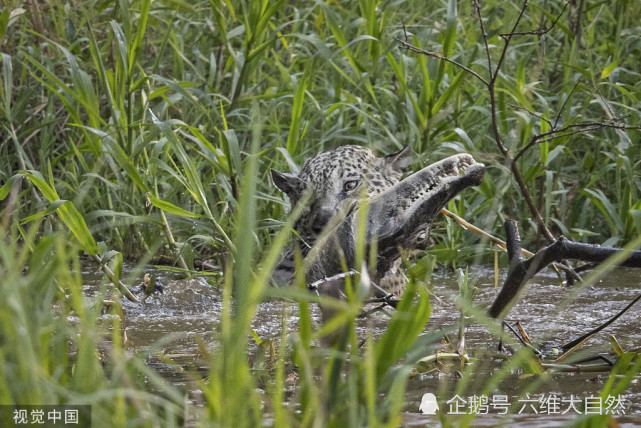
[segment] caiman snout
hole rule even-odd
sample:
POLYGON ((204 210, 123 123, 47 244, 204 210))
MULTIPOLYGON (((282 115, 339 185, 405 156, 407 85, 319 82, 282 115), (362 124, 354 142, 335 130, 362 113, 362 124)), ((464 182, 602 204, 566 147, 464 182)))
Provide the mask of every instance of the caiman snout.
MULTIPOLYGON (((299 222, 301 235, 307 245, 304 255, 307 268, 306 281, 310 284, 344 273, 345 268, 362 268, 354 266, 357 246, 355 232, 365 227, 365 248, 376 248, 376 267, 372 266, 373 280, 383 286, 388 292, 401 290, 405 279, 399 269, 401 250, 422 250, 429 245, 429 228, 434 218, 449 201, 466 188, 480 185, 483 180, 485 167, 468 154, 456 154, 426 167, 402 180, 399 170, 390 171, 390 162, 406 163, 409 150, 403 150, 405 160, 398 160, 398 154, 390 161, 375 157, 366 149, 347 146, 351 149, 336 149, 322 153, 313 158, 314 163, 306 162, 300 175, 316 186, 317 197, 306 213, 304 221, 299 222), (339 197, 330 193, 338 186, 329 180, 323 187, 316 183, 318 171, 328 170, 343 174, 344 170, 356 168, 349 161, 350 152, 366 150, 370 163, 361 168, 364 177, 369 172, 375 171, 380 162, 387 162, 385 187, 377 192, 368 193, 368 202, 362 205, 357 193, 336 203, 339 197), (317 240, 327 225, 335 223, 335 229, 321 240, 317 240), (376 159, 376 165, 372 164, 371 158, 376 159), (360 215, 361 208, 367 211, 360 215)), ((274 271, 273 277, 276 284, 287 284, 295 274, 294 247, 290 246, 288 251, 274 271)), ((304 189, 307 184, 297 175, 272 174, 279 179, 274 181, 281 190, 304 189)), ((345 283, 339 277, 318 288, 320 293, 331 295, 345 283)))

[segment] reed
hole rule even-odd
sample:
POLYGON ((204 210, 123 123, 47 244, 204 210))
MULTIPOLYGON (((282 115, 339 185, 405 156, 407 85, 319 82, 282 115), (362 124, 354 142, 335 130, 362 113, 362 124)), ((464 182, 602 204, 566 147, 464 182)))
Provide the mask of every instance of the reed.
MULTIPOLYGON (((307 156, 341 144, 362 144, 386 154, 409 144, 416 154, 415 168, 463 150, 488 165, 485 183, 450 202, 447 209, 496 236, 503 235, 503 214, 520 220, 524 247, 538 248, 544 232, 532 216, 521 187, 496 144, 495 131, 513 158, 547 229, 573 240, 623 246, 641 234, 641 175, 639 53, 641 3, 631 0, 570 4, 557 0, 531 3, 521 18, 518 31, 505 52, 500 51, 523 6, 520 2, 481 1, 485 35, 472 1, 401 2, 233 1, 174 1, 26 2, 11 0, 0 8, 0 295, 0 403, 92 403, 96 425, 178 426, 192 417, 204 425, 256 426, 266 422, 279 426, 396 426, 401 422, 406 384, 413 368, 441 338, 424 327, 430 316, 430 300, 424 286, 435 263, 455 267, 494 261, 494 249, 446 218, 433 226, 434 248, 410 269, 410 285, 382 338, 357 337, 355 323, 361 305, 357 292, 346 302, 335 303, 338 317, 318 330, 313 327, 309 306, 319 301, 300 289, 273 291, 266 284, 301 207, 291 207, 272 189, 268 170, 297 170, 307 156), (209 377, 200 384, 207 400, 204 410, 187 404, 180 392, 127 352, 122 333, 124 316, 116 303, 107 328, 96 321, 113 288, 107 284, 93 301, 82 294, 81 267, 85 253, 107 265, 112 285, 126 284, 121 274, 123 259, 146 260, 167 256, 181 261, 180 270, 195 273, 194 260, 214 259, 224 268, 224 312, 221 320, 220 351, 211 356, 209 377), (263 395, 257 392, 258 381, 247 363, 247 347, 256 306, 267 296, 298 299, 299 328, 276 344, 274 370, 263 395), (283 396, 285 376, 294 365, 300 378, 293 398, 283 396), (335 345, 325 348, 315 346, 328 334, 340 336, 335 345), (434 54, 430 58, 405 49, 399 40, 434 54), (486 45, 494 63, 502 57, 500 72, 487 66, 486 45), (495 113, 485 84, 493 80, 495 113), (553 129, 567 129, 551 138, 535 138, 553 129), (445 56, 478 74, 479 78, 440 57, 445 56)), ((463 315, 499 334, 496 325, 472 302, 473 290, 462 275, 460 307, 463 315)), ((602 393, 620 392, 637 376, 639 362, 621 360, 602 393)), ((489 390, 516 366, 536 366, 526 351, 517 353, 490 382, 489 390)), ((463 369, 463 389, 476 366, 463 369)), ((606 418, 577 423, 606 425, 606 418)))

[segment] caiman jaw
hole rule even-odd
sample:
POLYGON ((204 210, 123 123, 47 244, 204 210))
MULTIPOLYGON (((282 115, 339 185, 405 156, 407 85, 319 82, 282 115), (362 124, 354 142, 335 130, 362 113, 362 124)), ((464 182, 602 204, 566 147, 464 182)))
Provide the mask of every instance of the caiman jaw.
POLYGON ((344 265, 353 266, 355 262, 356 245, 354 232, 358 230, 359 209, 367 209, 367 230, 366 243, 368 247, 377 242, 377 276, 382 277, 400 256, 401 248, 412 249, 416 236, 428 229, 434 218, 449 200, 468 187, 480 185, 484 174, 484 165, 476 162, 469 154, 460 154, 446 158, 419 171, 371 199, 361 207, 355 206, 346 211, 344 219, 338 223, 333 230, 317 241, 314 247, 307 256, 305 262, 309 267, 305 277, 309 283, 344 272, 344 265))
POLYGON ((469 154, 457 154, 449 157, 433 164, 413 174, 370 201, 368 219, 368 234, 371 239, 378 239, 379 256, 392 257, 399 247, 405 247, 415 235, 422 230, 427 229, 438 212, 457 194, 468 187, 481 185, 484 174, 484 165, 476 162, 469 154))
MULTIPOLYGON (((467 154, 460 154, 451 156, 427 167, 420 172, 426 180, 425 193, 430 192, 439 186, 441 186, 449 180, 458 178, 465 175, 467 170, 471 167, 475 167, 475 170, 483 169, 483 165, 475 162, 473 158, 467 154)), ((482 180, 482 170, 479 178, 482 180)), ((480 184, 480 181, 475 184, 480 184)))

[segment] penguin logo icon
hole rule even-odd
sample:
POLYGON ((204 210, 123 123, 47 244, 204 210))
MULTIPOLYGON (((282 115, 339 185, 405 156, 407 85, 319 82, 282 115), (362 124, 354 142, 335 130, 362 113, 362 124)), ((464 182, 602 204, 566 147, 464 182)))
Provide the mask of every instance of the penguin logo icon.
POLYGON ((435 395, 431 393, 425 393, 422 397, 421 403, 419 409, 423 414, 434 415, 439 409, 438 403, 437 403, 435 395))

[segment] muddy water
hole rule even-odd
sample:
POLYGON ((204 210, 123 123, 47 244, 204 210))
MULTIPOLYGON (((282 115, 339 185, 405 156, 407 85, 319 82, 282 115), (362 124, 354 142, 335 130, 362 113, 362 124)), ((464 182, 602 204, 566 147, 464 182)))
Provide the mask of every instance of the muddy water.
MULTIPOLYGON (((210 351, 216 348, 215 331, 220 318, 222 297, 220 291, 202 279, 182 280, 162 270, 148 268, 136 274, 139 279, 145 271, 158 278, 164 287, 164 293, 152 296, 142 306, 123 301, 130 345, 139 350, 162 342, 157 353, 193 369, 203 365, 202 352, 203 347, 210 351)), ((641 291, 641 277, 638 271, 618 268, 595 286, 582 289, 560 287, 555 273, 547 270, 531 281, 508 317, 509 321, 519 321, 534 343, 547 350, 575 339, 618 312, 641 291)), ((473 426, 564 426, 578 415, 569 402, 598 395, 608 377, 608 373, 553 373, 537 386, 528 388, 529 397, 523 396, 523 388, 539 381, 516 370, 506 377, 488 397, 487 415, 477 416, 473 426), (499 416, 500 408, 491 406, 504 394, 510 404, 518 403, 518 408, 525 406, 521 414, 511 415, 506 419, 499 416), (543 403, 551 396, 558 398, 558 410, 543 403)), ((504 366, 496 351, 498 341, 483 327, 473 323, 466 330, 467 350, 472 355, 481 356, 469 383, 460 390, 460 380, 455 369, 433 370, 413 376, 410 380, 406 397, 405 423, 411 426, 439 426, 438 417, 425 415, 418 411, 424 392, 435 393, 441 414, 455 412, 455 396, 458 392, 463 400, 480 393, 490 377, 504 366)), ((455 272, 443 271, 434 275, 430 289, 432 293, 432 314, 425 333, 440 329, 453 331, 459 319, 459 312, 453 301, 458 292, 455 272)), ((611 352, 610 335, 615 336, 625 351, 641 348, 641 302, 588 342, 589 355, 611 352)), ((280 338, 283 314, 288 313, 291 328, 297 327, 296 306, 290 303, 280 301, 261 303, 253 327, 262 340, 280 338)), ((621 426, 641 426, 641 386, 635 379, 625 392, 622 403, 624 413, 616 418, 621 426)), ((470 280, 478 289, 475 300, 476 304, 490 304, 496 295, 493 271, 482 266, 470 269, 470 280)), ((159 359, 150 359, 150 364, 176 384, 191 389, 189 379, 177 373, 174 366, 162 364, 159 359)), ((390 316, 382 312, 375 312, 359 329, 364 338, 368 324, 376 337, 383 334, 390 316)), ((84 274, 87 295, 96 295, 103 276, 87 270, 84 274)), ((458 402, 461 412, 467 412, 469 403, 458 402)), ((198 391, 192 391, 193 403, 199 404, 198 391)), ((313 316, 320 320, 320 313, 314 310, 313 316)), ((122 273, 125 279, 131 270, 122 273)), ((141 281, 129 280, 130 285, 141 281)))

